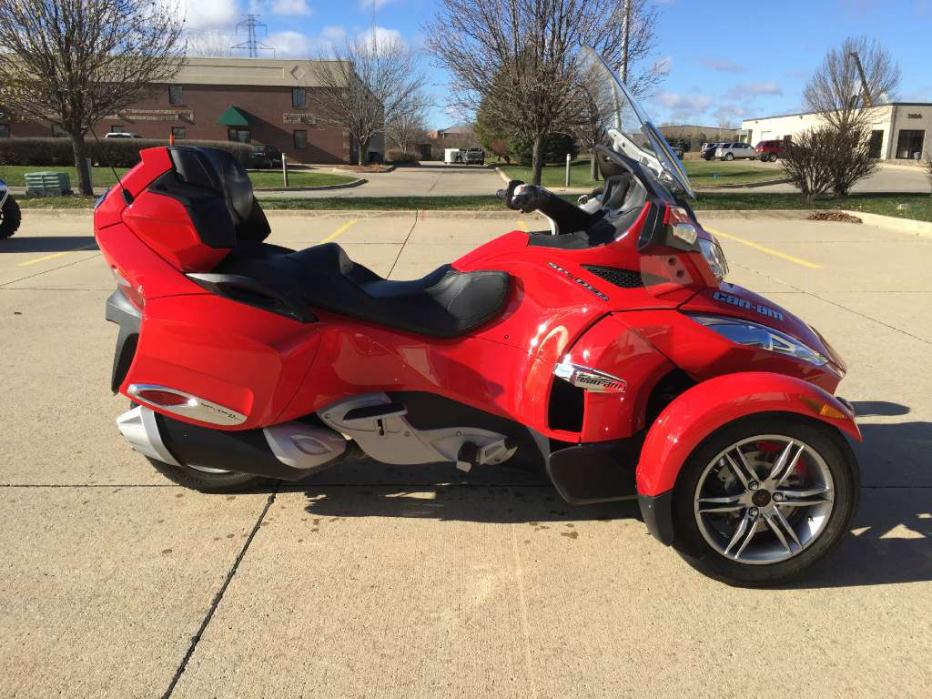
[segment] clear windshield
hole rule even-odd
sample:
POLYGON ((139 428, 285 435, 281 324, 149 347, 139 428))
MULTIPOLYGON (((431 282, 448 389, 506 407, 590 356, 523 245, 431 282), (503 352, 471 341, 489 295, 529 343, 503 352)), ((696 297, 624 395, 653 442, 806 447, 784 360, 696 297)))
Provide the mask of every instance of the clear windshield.
POLYGON ((585 46, 580 54, 580 74, 585 103, 585 120, 601 141, 615 152, 637 161, 650 170, 653 174, 675 190, 694 198, 694 194, 682 164, 675 155, 664 137, 654 126, 647 115, 624 84, 599 55, 585 46))

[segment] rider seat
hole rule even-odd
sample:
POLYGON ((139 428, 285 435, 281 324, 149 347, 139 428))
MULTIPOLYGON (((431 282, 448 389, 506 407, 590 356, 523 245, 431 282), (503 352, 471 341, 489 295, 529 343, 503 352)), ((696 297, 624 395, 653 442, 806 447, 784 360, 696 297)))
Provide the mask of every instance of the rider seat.
POLYGON ((295 252, 262 243, 246 242, 237 246, 214 272, 247 276, 271 287, 290 298, 299 298, 308 305, 375 324, 439 338, 452 338, 465 334, 493 319, 504 308, 509 286, 509 274, 496 271, 459 272, 446 264, 421 278, 409 281, 386 280, 364 266, 352 261, 337 243, 326 243, 295 252))
POLYGON ((460 272, 446 264, 420 279, 409 281, 389 281, 350 259, 336 243, 321 244, 298 252, 263 242, 271 230, 254 194, 246 171, 229 153, 209 148, 178 146, 170 149, 174 170, 154 184, 155 191, 182 199, 203 242, 210 247, 232 249, 209 275, 216 288, 232 288, 233 279, 217 280, 218 275, 232 275, 260 285, 291 307, 310 306, 376 324, 438 338, 450 338, 463 335, 496 317, 504 307, 509 287, 509 274, 497 271, 460 272))

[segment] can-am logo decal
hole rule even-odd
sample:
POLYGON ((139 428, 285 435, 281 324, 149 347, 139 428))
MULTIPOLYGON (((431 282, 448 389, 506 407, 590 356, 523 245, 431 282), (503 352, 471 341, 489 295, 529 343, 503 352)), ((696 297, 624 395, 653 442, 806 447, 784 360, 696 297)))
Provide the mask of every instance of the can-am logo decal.
POLYGON ((579 285, 595 295, 604 301, 609 301, 609 297, 591 285, 583 279, 578 277, 574 277, 569 271, 558 265, 552 262, 547 262, 548 266, 572 281, 576 284, 579 285))
POLYGON ((725 293, 721 291, 717 291, 712 295, 713 300, 735 306, 742 309, 755 311, 764 316, 777 320, 783 320, 784 316, 781 312, 761 304, 755 304, 745 299, 732 294, 725 293))

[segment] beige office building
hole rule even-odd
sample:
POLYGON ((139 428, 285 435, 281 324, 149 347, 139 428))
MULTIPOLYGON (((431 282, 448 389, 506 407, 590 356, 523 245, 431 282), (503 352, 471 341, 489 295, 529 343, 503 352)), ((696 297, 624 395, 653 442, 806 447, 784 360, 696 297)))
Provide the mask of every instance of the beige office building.
MULTIPOLYGON (((932 157, 932 103, 916 103, 894 102, 871 109, 871 151, 876 158, 887 160, 904 160, 927 159, 932 157)), ((812 112, 747 119, 742 122, 741 140, 754 144, 766 140, 784 140, 789 139, 809 129, 825 123, 820 114, 812 112)))

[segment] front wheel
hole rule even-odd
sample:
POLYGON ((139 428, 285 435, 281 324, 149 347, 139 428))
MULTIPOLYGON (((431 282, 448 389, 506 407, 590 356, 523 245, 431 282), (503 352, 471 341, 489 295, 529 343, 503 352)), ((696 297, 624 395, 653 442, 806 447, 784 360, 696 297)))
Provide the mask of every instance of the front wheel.
POLYGON ((21 221, 21 210, 17 203, 12 197, 8 196, 0 211, 0 239, 10 238, 16 232, 20 225, 21 221))
POLYGON ((732 153, 728 153, 724 156, 724 160, 729 161, 730 161, 734 160, 734 156, 732 153))
POLYGON ((859 492, 859 471, 853 454, 841 434, 827 425, 790 414, 774 413, 743 418, 722 428, 705 440, 688 459, 674 488, 674 517, 677 549, 686 561, 702 572, 729 584, 752 587, 782 584, 802 574, 835 547, 847 529, 856 508, 859 492))

